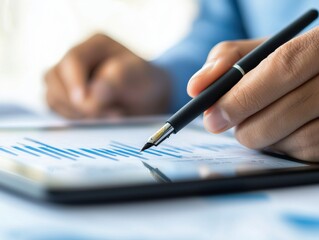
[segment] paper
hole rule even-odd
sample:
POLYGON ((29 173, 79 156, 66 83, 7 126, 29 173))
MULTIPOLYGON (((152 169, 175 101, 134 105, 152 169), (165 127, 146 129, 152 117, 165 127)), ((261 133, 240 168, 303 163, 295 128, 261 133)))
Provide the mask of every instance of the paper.
POLYGON ((138 151, 151 134, 160 127, 160 124, 148 124, 138 125, 130 125, 83 128, 72 128, 49 130, 29 130, 1 131, 0 148, 0 163, 2 168, 9 167, 25 174, 30 172, 29 176, 45 175, 54 179, 54 184, 75 184, 79 185, 84 184, 88 185, 101 184, 135 184, 141 182, 153 182, 166 179, 173 181, 201 178, 210 174, 233 175, 240 171, 252 169, 265 169, 307 166, 304 164, 263 155, 256 151, 250 150, 242 146, 232 137, 212 135, 196 127, 189 127, 184 129, 176 135, 172 135, 167 141, 158 147, 152 148, 142 153, 138 151))

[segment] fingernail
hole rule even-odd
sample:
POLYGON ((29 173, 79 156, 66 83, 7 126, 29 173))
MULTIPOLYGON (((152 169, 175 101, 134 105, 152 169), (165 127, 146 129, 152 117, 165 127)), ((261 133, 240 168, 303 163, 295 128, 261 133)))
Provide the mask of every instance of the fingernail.
POLYGON ((72 101, 74 104, 78 104, 82 102, 84 98, 84 95, 82 89, 78 88, 76 88, 72 91, 71 96, 72 101))
POLYGON ((228 129, 229 125, 229 121, 227 120, 228 118, 226 112, 216 106, 207 114, 206 114, 204 118, 204 122, 205 128, 209 131, 214 133, 218 133, 228 129))
POLYGON ((212 69, 213 69, 213 68, 215 64, 215 60, 214 62, 208 62, 204 64, 200 70, 199 70, 190 78, 189 83, 194 79, 198 77, 199 75, 206 74, 212 69))

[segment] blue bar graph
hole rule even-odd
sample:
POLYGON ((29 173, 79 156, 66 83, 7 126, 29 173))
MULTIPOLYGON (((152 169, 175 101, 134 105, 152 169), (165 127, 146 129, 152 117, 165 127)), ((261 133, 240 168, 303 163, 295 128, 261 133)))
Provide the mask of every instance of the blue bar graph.
POLYGON ((41 150, 49 152, 49 153, 59 157, 65 158, 73 160, 75 160, 75 159, 71 157, 60 153, 51 149, 52 148, 44 147, 39 147, 41 150))
POLYGON ((174 146, 166 145, 168 144, 163 144, 163 146, 164 146, 177 151, 180 152, 189 153, 193 153, 193 150, 191 150, 187 149, 174 146))
POLYGON ((0 147, 0 151, 7 153, 11 155, 17 156, 19 154, 17 154, 6 149, 2 147, 0 147))
POLYGON ((63 154, 63 153, 68 155, 75 156, 75 155, 65 151, 66 150, 63 150, 59 148, 54 147, 50 145, 43 143, 39 141, 28 138, 24 138, 27 140, 38 144, 53 150, 59 152, 63 154))
POLYGON ((115 161, 119 161, 117 159, 107 156, 104 154, 102 154, 92 149, 80 148, 80 150, 84 151, 90 154, 96 155, 103 158, 107 158, 115 161))
POLYGON ((0 155, 20 156, 29 156, 42 158, 43 157, 51 159, 76 161, 80 159, 86 159, 90 160, 99 159, 104 159, 107 161, 116 161, 133 158, 141 160, 146 160, 158 158, 163 158, 167 157, 172 158, 183 158, 185 155, 193 153, 190 149, 186 149, 169 145, 165 145, 165 147, 158 149, 149 149, 142 153, 138 147, 132 146, 116 141, 112 141, 108 144, 94 148, 88 147, 65 147, 63 148, 51 145, 38 140, 26 137, 20 142, 16 143, 16 145, 8 146, 0 146, 0 155))
POLYGON ((87 158, 95 159, 95 157, 91 156, 76 150, 72 149, 66 149, 71 152, 79 155, 80 156, 87 158))
POLYGON ((37 154, 32 152, 20 147, 16 146, 12 146, 12 148, 16 149, 22 152, 35 156, 39 157, 40 155, 37 154))
POLYGON ((56 156, 46 152, 47 151, 40 150, 39 148, 31 147, 33 146, 24 145, 24 147, 32 151, 39 153, 43 155, 46 155, 53 158, 60 159, 60 158, 56 156))

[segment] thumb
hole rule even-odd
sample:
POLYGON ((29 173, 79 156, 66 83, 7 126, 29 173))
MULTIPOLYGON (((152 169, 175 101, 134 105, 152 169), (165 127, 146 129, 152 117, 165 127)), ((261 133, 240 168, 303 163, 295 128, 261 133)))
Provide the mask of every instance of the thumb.
POLYGON ((205 63, 201 69, 192 76, 188 83, 187 90, 188 94, 192 97, 196 96, 216 80, 236 63, 237 61, 248 53, 257 46, 262 43, 263 40, 259 39, 257 40, 253 40, 233 41, 223 42, 215 46, 211 51, 205 63))

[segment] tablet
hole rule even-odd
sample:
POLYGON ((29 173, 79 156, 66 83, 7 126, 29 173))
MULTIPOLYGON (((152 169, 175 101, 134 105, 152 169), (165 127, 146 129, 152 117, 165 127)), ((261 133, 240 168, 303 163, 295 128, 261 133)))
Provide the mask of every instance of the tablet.
POLYGON ((84 203, 100 201, 113 201, 170 197, 205 194, 217 194, 251 190, 274 187, 292 186, 319 182, 319 170, 317 166, 280 156, 269 155, 243 147, 234 138, 230 132, 220 135, 215 135, 208 133, 201 127, 191 124, 176 135, 172 135, 165 143, 141 153, 140 149, 150 135, 162 125, 163 121, 138 121, 140 122, 79 127, 0 130, 0 184, 6 188, 33 198, 62 203, 84 203))

